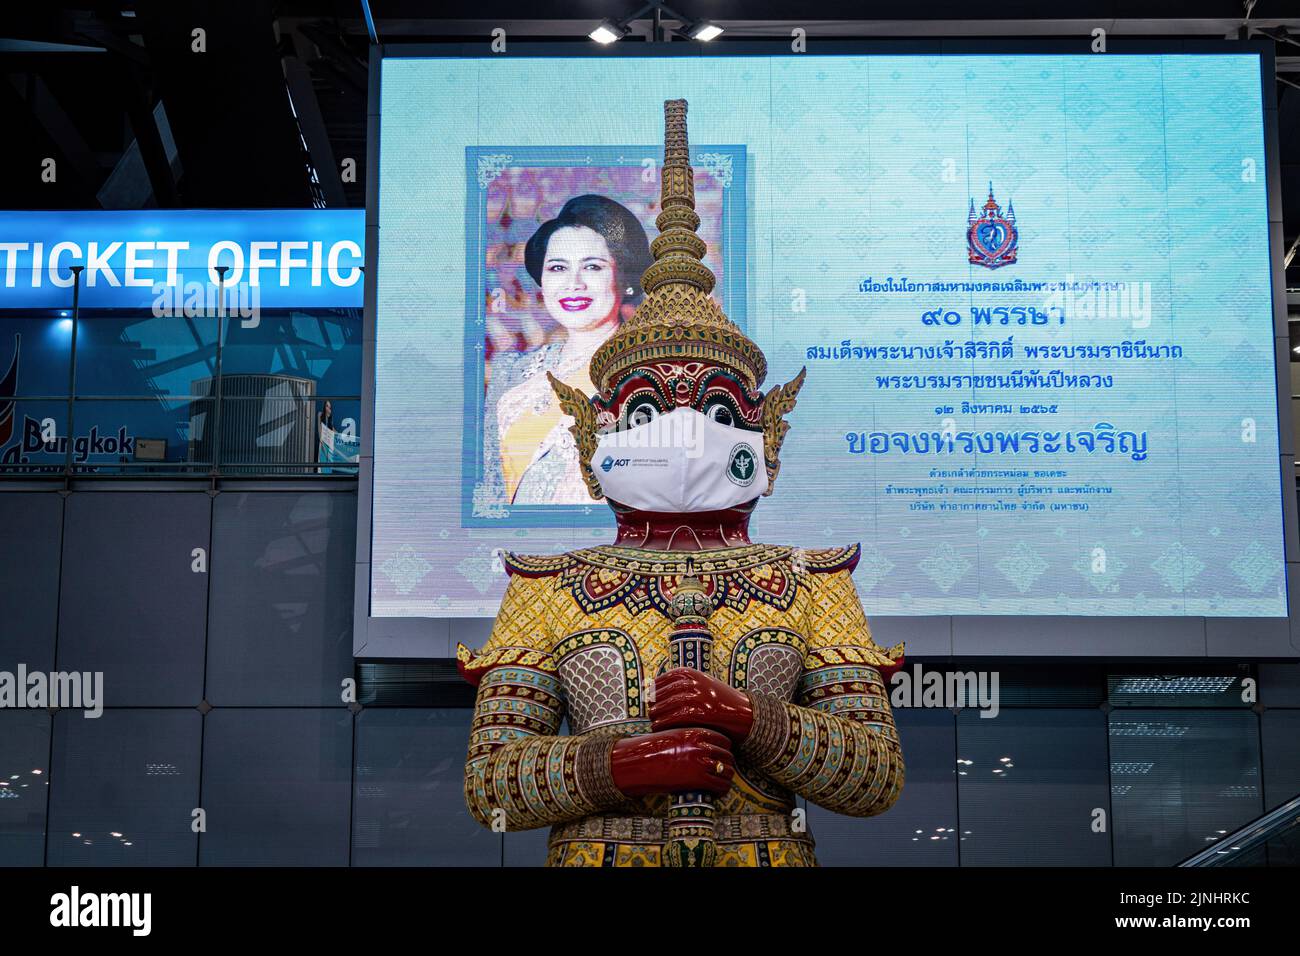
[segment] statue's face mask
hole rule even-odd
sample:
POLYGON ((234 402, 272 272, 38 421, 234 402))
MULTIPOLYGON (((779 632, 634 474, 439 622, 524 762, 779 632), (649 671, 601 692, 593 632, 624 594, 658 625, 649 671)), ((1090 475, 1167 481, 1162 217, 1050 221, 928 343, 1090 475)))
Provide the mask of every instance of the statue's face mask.
POLYGON ((646 420, 610 430, 602 435, 589 462, 608 500, 642 511, 678 514, 723 510, 753 500, 765 490, 766 482, 759 477, 763 470, 763 441, 761 431, 725 425, 693 408, 682 404, 665 414, 648 412, 646 420))
POLYGON ((789 425, 783 418, 793 407, 806 372, 765 394, 749 389, 733 370, 713 362, 690 360, 651 363, 633 368, 605 393, 590 399, 558 380, 551 379, 565 413, 573 416, 581 466, 593 498, 605 497, 639 510, 675 513, 706 511, 731 507, 771 493, 780 466, 779 451, 789 425))

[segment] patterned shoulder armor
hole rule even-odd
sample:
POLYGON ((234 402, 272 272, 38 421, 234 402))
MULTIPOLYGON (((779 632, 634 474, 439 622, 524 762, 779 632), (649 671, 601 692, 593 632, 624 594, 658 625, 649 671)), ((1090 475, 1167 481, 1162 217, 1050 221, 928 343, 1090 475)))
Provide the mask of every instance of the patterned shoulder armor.
POLYGON ((521 647, 503 647, 486 653, 472 650, 462 643, 457 644, 457 668, 462 678, 477 687, 483 676, 492 668, 503 665, 513 665, 538 671, 553 673, 556 669, 554 659, 549 653, 521 647))
MULTIPOLYGON (((905 643, 899 643, 884 649, 876 644, 868 627, 860 639, 864 642, 860 646, 830 647, 809 651, 810 666, 854 664, 866 663, 877 668, 886 679, 904 663, 905 643)), ((851 574, 856 567, 861 556, 861 545, 856 543, 850 546, 821 549, 807 549, 796 552, 806 571, 818 573, 827 573, 846 570, 851 574)))
POLYGON ((818 549, 798 549, 795 553, 801 558, 804 568, 809 572, 826 573, 847 569, 851 573, 856 567, 861 556, 861 545, 856 543, 848 546, 818 549))
POLYGON ((573 555, 569 553, 553 555, 533 555, 510 552, 503 552, 502 557, 507 574, 525 577, 543 577, 557 574, 572 566, 575 560, 573 555))

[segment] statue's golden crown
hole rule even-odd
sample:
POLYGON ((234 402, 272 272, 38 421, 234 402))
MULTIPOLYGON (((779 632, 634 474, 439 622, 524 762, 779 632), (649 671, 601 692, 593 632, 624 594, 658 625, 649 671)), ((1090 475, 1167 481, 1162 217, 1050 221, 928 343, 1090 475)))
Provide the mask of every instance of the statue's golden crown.
POLYGON ((707 246, 697 233, 700 220, 695 208, 693 173, 689 158, 685 100, 665 101, 665 138, 661 185, 661 211, 655 221, 660 233, 650 245, 655 260, 641 277, 645 297, 632 316, 593 356, 589 368, 592 381, 602 393, 613 387, 621 376, 634 367, 658 360, 698 359, 717 363, 737 372, 750 389, 757 390, 766 376, 767 362, 761 350, 726 316, 711 294, 717 279, 702 261, 707 246))

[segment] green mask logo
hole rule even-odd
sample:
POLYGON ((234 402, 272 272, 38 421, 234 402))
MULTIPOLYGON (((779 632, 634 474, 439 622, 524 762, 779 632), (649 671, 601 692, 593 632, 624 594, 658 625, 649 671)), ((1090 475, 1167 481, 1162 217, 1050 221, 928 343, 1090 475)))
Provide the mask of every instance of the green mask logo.
POLYGON ((732 450, 729 456, 726 472, 728 479, 739 486, 746 487, 753 483, 757 469, 754 455, 749 445, 742 443, 736 445, 732 450))

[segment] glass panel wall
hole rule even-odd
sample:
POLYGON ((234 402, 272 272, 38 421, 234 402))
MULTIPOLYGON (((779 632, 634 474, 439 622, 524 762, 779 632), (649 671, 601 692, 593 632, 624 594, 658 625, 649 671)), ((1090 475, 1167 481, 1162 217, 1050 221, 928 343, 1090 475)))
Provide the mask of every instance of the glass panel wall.
POLYGON ((266 310, 254 315, 162 314, 139 310, 73 309, 34 311, 0 310, 0 475, 289 475, 356 474, 359 449, 362 320, 360 309, 266 310))

